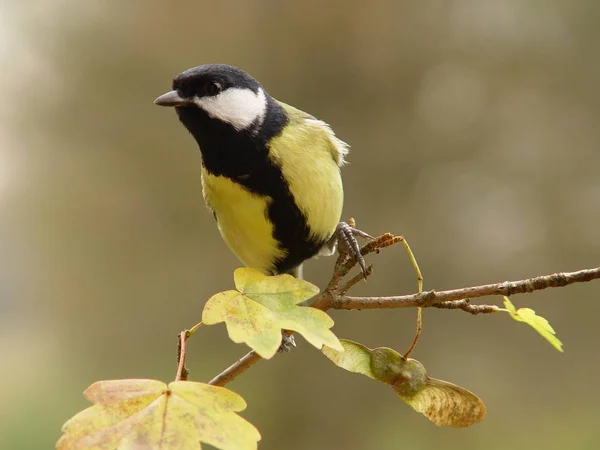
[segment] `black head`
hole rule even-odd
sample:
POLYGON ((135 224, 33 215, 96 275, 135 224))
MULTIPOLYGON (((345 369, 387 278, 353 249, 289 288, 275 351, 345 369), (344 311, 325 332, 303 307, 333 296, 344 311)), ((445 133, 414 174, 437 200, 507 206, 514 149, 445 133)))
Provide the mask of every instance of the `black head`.
POLYGON ((245 72, 232 66, 221 64, 208 64, 189 69, 177 76, 173 82, 173 90, 157 98, 154 102, 159 105, 179 108, 197 108, 210 117, 233 126, 237 130, 247 129, 252 125, 260 125, 266 116, 268 102, 267 95, 258 81, 245 72))
POLYGON ((249 89, 256 94, 261 86, 255 79, 245 72, 233 66, 222 64, 207 64, 188 69, 176 77, 173 81, 173 90, 175 90, 184 98, 191 98, 195 96, 202 97, 210 97, 218 95, 219 93, 228 89, 249 89))

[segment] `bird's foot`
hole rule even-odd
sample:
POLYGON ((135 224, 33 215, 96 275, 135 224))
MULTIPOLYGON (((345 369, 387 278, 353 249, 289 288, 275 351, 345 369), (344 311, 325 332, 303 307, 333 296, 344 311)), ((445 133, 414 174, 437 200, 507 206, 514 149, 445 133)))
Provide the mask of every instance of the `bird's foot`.
POLYGON ((293 335, 288 333, 285 329, 282 332, 282 341, 280 346, 278 350, 278 352, 288 352, 293 348, 291 347, 296 347, 296 345, 295 340, 293 335))
POLYGON ((330 241, 335 240, 338 244, 340 253, 347 253, 356 261, 357 261, 360 267, 364 278, 367 279, 367 268, 364 258, 361 253, 360 247, 356 238, 359 237, 369 240, 373 240, 374 237, 354 227, 354 223, 352 220, 350 224, 345 222, 341 222, 337 225, 336 230, 330 241))

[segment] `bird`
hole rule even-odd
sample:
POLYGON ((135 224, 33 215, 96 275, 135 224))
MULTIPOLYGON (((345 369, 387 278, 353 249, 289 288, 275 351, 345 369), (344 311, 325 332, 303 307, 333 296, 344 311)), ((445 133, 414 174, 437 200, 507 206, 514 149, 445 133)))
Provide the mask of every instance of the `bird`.
POLYGON ((337 137, 326 122, 272 97, 257 80, 241 69, 225 64, 205 64, 185 70, 174 78, 171 90, 155 99, 155 105, 174 108, 180 121, 197 142, 201 153, 202 192, 206 204, 215 217, 220 234, 229 248, 244 265, 267 275, 288 273, 301 278, 303 262, 317 255, 331 255, 339 242, 358 261, 365 276, 366 269, 356 237, 372 238, 367 234, 340 220, 344 196, 340 171, 350 147, 337 137))

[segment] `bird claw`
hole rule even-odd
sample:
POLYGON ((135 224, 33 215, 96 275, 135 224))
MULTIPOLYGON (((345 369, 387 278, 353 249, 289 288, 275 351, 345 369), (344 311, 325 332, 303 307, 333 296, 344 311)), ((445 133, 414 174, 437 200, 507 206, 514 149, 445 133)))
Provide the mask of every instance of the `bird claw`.
POLYGON ((282 341, 280 346, 277 351, 281 353, 282 352, 288 352, 293 348, 291 347, 296 347, 294 336, 290 334, 289 336, 286 332, 287 331, 282 331, 282 341))
POLYGON ((334 234, 332 238, 342 245, 340 245, 340 252, 344 251, 357 261, 361 269, 365 281, 367 277, 367 269, 366 264, 356 237, 360 237, 368 240, 372 240, 375 238, 345 222, 340 222, 337 226, 334 234), (343 245, 344 250, 341 249, 343 245))

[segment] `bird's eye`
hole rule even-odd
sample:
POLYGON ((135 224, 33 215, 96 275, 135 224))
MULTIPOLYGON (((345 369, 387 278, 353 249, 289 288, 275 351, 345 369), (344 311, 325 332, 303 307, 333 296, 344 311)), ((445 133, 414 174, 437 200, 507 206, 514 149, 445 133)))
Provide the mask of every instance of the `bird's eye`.
POLYGON ((180 95, 181 97, 186 98, 190 98, 194 96, 194 89, 190 86, 185 84, 181 84, 181 85, 177 87, 177 91, 180 95))
POLYGON ((204 87, 204 91, 206 95, 210 96, 214 96, 220 93, 221 91, 221 86, 219 83, 215 82, 208 82, 204 87))

